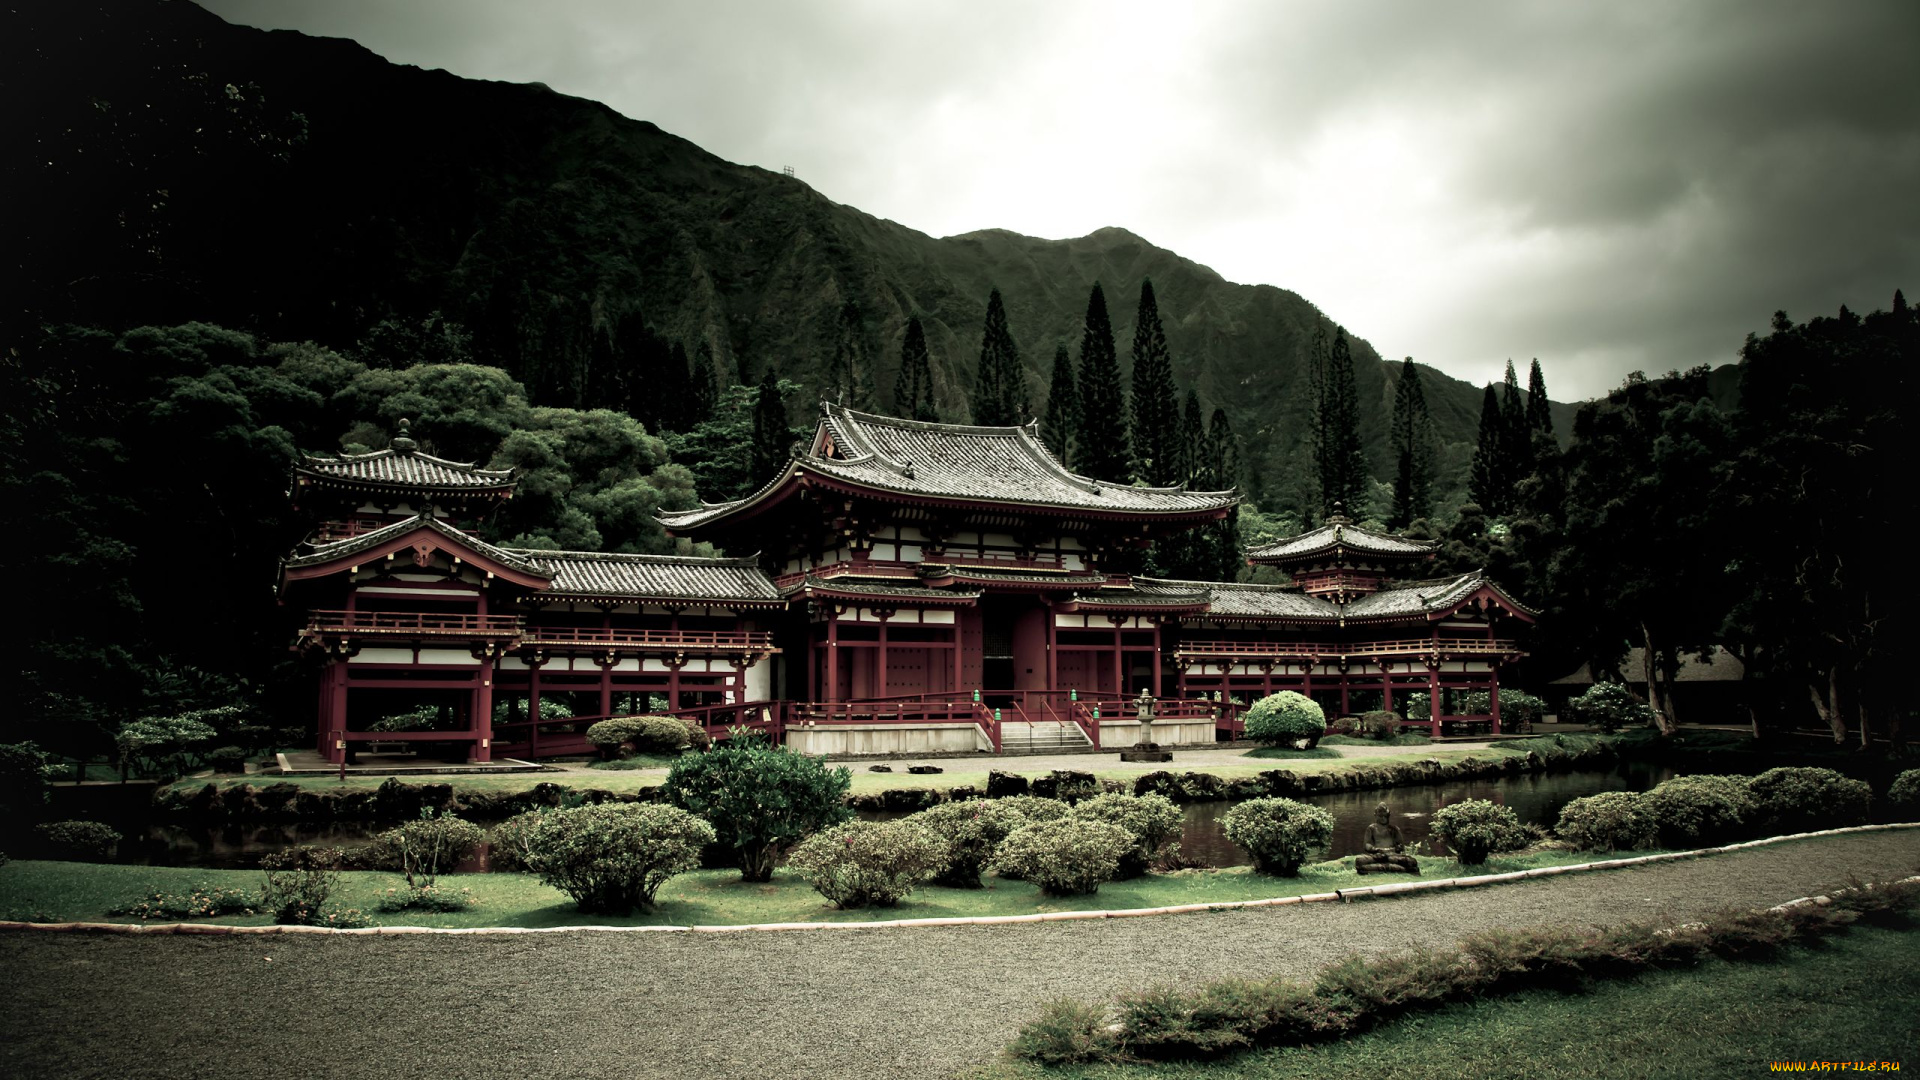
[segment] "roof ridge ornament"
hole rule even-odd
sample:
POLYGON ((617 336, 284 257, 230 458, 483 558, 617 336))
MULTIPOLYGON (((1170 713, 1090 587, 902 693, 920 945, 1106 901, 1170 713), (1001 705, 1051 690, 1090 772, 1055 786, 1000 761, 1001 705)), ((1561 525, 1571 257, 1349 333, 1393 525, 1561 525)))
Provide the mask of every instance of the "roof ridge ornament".
POLYGON ((397 421, 397 433, 390 439, 389 447, 394 453, 409 454, 415 451, 417 444, 410 436, 410 424, 408 418, 402 417, 397 421))

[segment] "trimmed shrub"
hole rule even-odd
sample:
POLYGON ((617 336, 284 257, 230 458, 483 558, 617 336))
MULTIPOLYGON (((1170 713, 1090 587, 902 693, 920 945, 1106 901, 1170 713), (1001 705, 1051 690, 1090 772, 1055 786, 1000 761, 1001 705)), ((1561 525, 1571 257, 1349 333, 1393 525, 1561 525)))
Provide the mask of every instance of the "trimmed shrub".
POLYGON ((1920 807, 1920 769, 1912 769, 1901 772, 1892 783, 1888 791, 1887 799, 1894 805, 1905 808, 1913 808, 1920 807))
POLYGON ((375 904, 375 909, 384 913, 408 911, 422 911, 445 913, 464 911, 475 905, 477 901, 470 887, 454 890, 429 884, 425 885, 383 889, 375 904))
POLYGON ((611 759, 620 755, 624 748, 634 746, 641 737, 645 726, 642 717, 616 717, 591 724, 585 734, 587 742, 598 749, 603 759, 611 759))
POLYGON ((686 748, 696 752, 704 752, 710 748, 713 741, 703 724, 697 721, 689 719, 683 720, 687 730, 686 741, 686 748))
POLYGON ((1657 824, 1642 794, 1630 792, 1605 792, 1572 800, 1562 810, 1555 831, 1562 838, 1580 850, 1595 851, 1633 850, 1652 846, 1658 834, 1657 824))
POLYGON ((698 868, 701 847, 716 840, 713 827, 683 809, 657 804, 584 805, 550 810, 541 815, 528 835, 529 867, 544 883, 570 895, 582 912, 622 915, 651 908, 658 887, 673 876, 698 868))
POLYGON ((993 799, 994 804, 1020 814, 1030 823, 1060 820, 1071 816, 1073 807, 1059 800, 1042 796, 1016 795, 993 799))
POLYGON ((106 860, 112 857, 123 835, 105 823, 79 820, 39 824, 34 830, 51 858, 83 861, 106 860))
POLYGON ((1095 893, 1101 884, 1114 878, 1121 860, 1133 847, 1136 839, 1125 828, 1102 821, 1071 818, 1032 824, 1016 829, 1001 843, 989 867, 992 872, 1029 881, 1049 895, 1058 896, 1095 893))
POLYGON ((148 893, 133 902, 108 910, 108 915, 131 917, 144 920, 200 918, 233 915, 253 915, 259 902, 259 894, 244 890, 198 884, 185 893, 168 893, 156 890, 148 893))
POLYGON ((116 735, 116 744, 123 758, 132 762, 143 775, 166 776, 184 775, 199 763, 202 750, 219 735, 215 728, 201 721, 195 712, 176 716, 144 718, 125 723, 116 735))
POLYGON ((852 821, 813 835, 796 846, 788 860, 788 868, 806 880, 820 894, 841 909, 893 905, 938 873, 945 864, 947 846, 942 837, 911 818, 888 822, 852 821))
POLYGON ((634 740, 634 748, 637 752, 657 754, 673 754, 687 748, 691 745, 691 735, 688 724, 679 717, 652 715, 638 718, 640 722, 640 729, 634 740))
POLYGON ((1183 814, 1170 799, 1158 794, 1135 795, 1103 794, 1083 801, 1074 808, 1073 816, 1078 819, 1108 822, 1126 829, 1134 839, 1133 847, 1121 858, 1116 877, 1131 878, 1146 873, 1164 848, 1181 834, 1184 822, 1183 814))
POLYGON ((1491 853, 1520 849, 1527 844, 1529 838, 1511 809, 1487 800, 1471 799, 1447 805, 1434 814, 1430 828, 1432 834, 1446 843, 1461 864, 1469 866, 1483 864, 1491 853))
POLYGON ((439 873, 447 872, 470 855, 487 836, 480 827, 449 814, 438 814, 430 807, 422 810, 420 819, 383 832, 375 839, 384 857, 401 870, 410 889, 433 886, 439 873))
POLYGON ((1010 1048, 1015 1056, 1049 1066, 1108 1061, 1116 1055, 1116 1040, 1106 1024, 1105 1011, 1102 1007, 1063 998, 1043 1003, 1039 1017, 1023 1026, 1010 1048))
POLYGON ((325 906, 337 881, 345 854, 337 848, 301 845, 284 851, 263 856, 259 862, 266 876, 262 894, 262 907, 273 914, 276 923, 283 925, 342 925, 337 919, 346 918, 350 924, 356 915, 364 924, 364 916, 349 908, 351 914, 329 913, 325 906))
POLYGON ((852 815, 845 802, 852 774, 845 766, 829 769, 821 758, 799 754, 768 744, 763 737, 740 732, 708 753, 683 756, 673 763, 661 793, 667 801, 702 817, 716 829, 719 842, 735 851, 743 880, 769 882, 779 853, 817 830, 844 822, 852 815))
POLYGON ((246 771, 247 751, 240 746, 222 746, 208 752, 206 759, 214 772, 222 774, 242 774, 246 771))
POLYGON ((1748 786, 1755 803, 1756 814, 1766 827, 1790 832, 1814 830, 1858 824, 1866 822, 1872 789, 1865 782, 1851 779, 1831 769, 1811 767, 1783 767, 1768 770, 1751 779, 1748 786))
POLYGON ((1401 717, 1392 711, 1371 711, 1361 715, 1353 724, 1353 734, 1378 741, 1389 741, 1399 734, 1401 717))
POLYGON ((1004 805, 1012 800, 971 800, 941 804, 919 812, 906 819, 922 826, 941 839, 945 847, 943 867, 934 880, 952 887, 976 889, 982 887, 980 876, 999 844, 1014 830, 1029 823, 1030 819, 1011 806, 1004 805))
POLYGON ((1647 808, 1657 826, 1661 845, 1671 848, 1684 849, 1725 843, 1741 835, 1754 814, 1755 805, 1746 776, 1691 775, 1671 778, 1645 794, 1647 808))
POLYGON ((1598 726, 1603 732, 1612 733, 1630 726, 1644 726, 1654 722, 1654 713, 1650 706, 1642 702, 1623 684, 1602 682, 1596 683, 1583 693, 1569 701, 1563 717, 1570 722, 1598 726))
POLYGON ((545 807, 516 815, 494 825, 487 833, 489 865, 495 871, 525 871, 530 869, 529 861, 532 853, 530 842, 534 828, 549 808, 545 807))
POLYGON ((1245 715, 1245 734, 1249 738, 1276 746, 1304 745, 1307 749, 1315 746, 1326 729, 1324 710, 1311 699, 1294 691, 1282 691, 1262 699, 1249 708, 1245 715))
POLYGON ((1305 803, 1285 798, 1260 798, 1245 801, 1232 807, 1223 818, 1223 828, 1228 840, 1248 853, 1257 872, 1278 876, 1297 876, 1300 867, 1309 856, 1325 848, 1331 840, 1334 824, 1332 816, 1325 811, 1305 803))

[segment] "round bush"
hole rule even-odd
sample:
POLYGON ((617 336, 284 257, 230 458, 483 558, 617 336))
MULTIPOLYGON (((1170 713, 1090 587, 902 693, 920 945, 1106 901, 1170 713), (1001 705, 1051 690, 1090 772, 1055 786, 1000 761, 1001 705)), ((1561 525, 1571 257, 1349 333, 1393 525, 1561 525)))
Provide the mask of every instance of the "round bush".
POLYGON ((586 740, 601 751, 603 757, 614 757, 623 747, 634 745, 641 736, 644 729, 643 717, 618 717, 593 723, 588 729, 585 735, 586 740))
POLYGON ((1887 797, 1892 804, 1907 809, 1920 808, 1920 769, 1912 769, 1901 772, 1895 779, 1889 789, 1887 797))
POLYGON ((1390 711, 1371 711, 1361 715, 1353 726, 1353 733, 1359 736, 1379 741, 1390 741, 1400 733, 1400 716, 1390 711))
POLYGON ((528 871, 532 849, 530 843, 533 830, 549 808, 545 807, 516 815, 494 825, 487 833, 489 867, 496 871, 528 871))
POLYGON ((1331 840, 1334 824, 1332 816, 1320 808, 1287 798, 1258 798, 1242 802, 1229 809, 1223 820, 1224 832, 1230 841, 1248 853, 1258 873, 1294 877, 1307 858, 1325 848, 1331 840))
POLYGON ((1429 830, 1432 834, 1446 843, 1461 864, 1470 866, 1483 864, 1491 853, 1518 849, 1527 845, 1528 836, 1511 809, 1487 800, 1470 799, 1448 805, 1435 813, 1429 830))
POLYGON ((1580 850, 1593 851, 1633 850, 1652 846, 1658 833, 1656 822, 1642 794, 1630 792, 1605 792, 1572 800, 1562 810, 1555 831, 1562 838, 1580 850))
POLYGON ((988 868, 994 873, 1029 881, 1051 896, 1095 893, 1101 883, 1114 879, 1121 859, 1133 848, 1136 839, 1127 829, 1102 821, 1067 818, 1027 825, 1013 831, 1000 845, 988 868))
POLYGON ((1741 836, 1754 814, 1755 806, 1747 777, 1716 775, 1690 775, 1672 778, 1658 785, 1645 795, 1647 810, 1653 818, 1662 846, 1683 849, 1722 844, 1741 836))
POLYGON ((961 888, 981 888, 980 875, 1001 842, 1014 830, 1030 823, 1030 819, 1015 807, 1006 805, 1011 799, 971 800, 940 804, 905 818, 919 824, 940 838, 945 845, 944 867, 935 879, 940 884, 961 888))
POLYGON ((1596 683, 1586 691, 1568 703, 1565 716, 1572 722, 1597 726, 1604 732, 1612 733, 1629 726, 1643 726, 1653 722, 1654 714, 1651 707, 1637 699, 1625 685, 1617 683, 1596 683))
POLYGON ((1831 769, 1811 767, 1783 767, 1768 770, 1749 780, 1749 790, 1754 800, 1757 816, 1769 828, 1791 832, 1816 830, 1865 823, 1872 792, 1865 782, 1851 779, 1831 769))
POLYGON ((1060 820, 1071 816, 1072 807, 1060 800, 1041 796, 1020 795, 1007 796, 992 800, 996 805, 1019 814, 1030 823, 1060 820))
POLYGON ((245 773, 247 753, 244 748, 237 746, 223 746, 207 752, 207 761, 215 773, 226 774, 240 774, 245 773))
POLYGON ((1324 710, 1311 699, 1294 691, 1282 691, 1262 699, 1249 708, 1245 715, 1245 734, 1249 738, 1276 746, 1290 746, 1303 743, 1310 749, 1326 731, 1324 710))
POLYGON ((384 860, 402 871, 410 888, 432 886, 440 873, 449 872, 460 862, 467 858, 487 836, 481 827, 449 814, 437 814, 430 808, 422 811, 422 817, 381 833, 376 840, 384 860))
POLYGON ((53 858, 85 861, 111 859, 122 837, 120 833, 105 823, 80 820, 70 820, 36 825, 35 832, 53 858))
POLYGON ((787 867, 808 881, 816 891, 842 909, 872 906, 891 906, 938 873, 945 864, 947 845, 941 836, 911 818, 888 822, 852 821, 815 834, 793 848, 787 867))
POLYGON ((710 748, 713 740, 703 725, 697 721, 688 719, 683 721, 687 729, 686 738, 686 744, 689 749, 698 752, 704 752, 710 748))
POLYGON ((659 804, 616 804, 554 809, 543 813, 530 831, 528 865, 544 882, 572 896, 581 911, 621 915, 650 908, 658 887, 674 875, 698 868, 701 847, 716 840, 713 827, 685 810, 659 804))
POLYGON ((677 717, 653 715, 639 718, 640 730, 633 741, 636 750, 641 753, 672 754, 687 748, 691 743, 691 732, 687 722, 677 717))
POLYGON ((772 746, 763 737, 741 734, 707 753, 683 755, 674 762, 660 793, 670 802, 705 818, 718 832, 720 841, 735 852, 744 880, 769 882, 778 853, 816 831, 845 821, 852 815, 845 802, 852 775, 846 767, 828 768, 823 759, 772 746))
POLYGON ((1077 819, 1108 822, 1126 829, 1134 839, 1132 847, 1122 858, 1117 871, 1117 878, 1131 878, 1146 873, 1163 848, 1180 836, 1184 823, 1182 812, 1171 800, 1160 794, 1150 793, 1143 795, 1105 794, 1081 801, 1072 812, 1077 819))

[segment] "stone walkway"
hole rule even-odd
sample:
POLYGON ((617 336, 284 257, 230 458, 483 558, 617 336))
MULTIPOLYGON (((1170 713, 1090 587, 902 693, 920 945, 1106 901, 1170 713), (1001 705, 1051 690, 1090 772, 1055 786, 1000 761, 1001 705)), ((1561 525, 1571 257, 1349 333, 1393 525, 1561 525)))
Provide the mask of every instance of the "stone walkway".
POLYGON ((1404 898, 1150 918, 997 926, 769 933, 204 937, 0 933, 0 1077, 33 1078, 214 1076, 226 1080, 452 1075, 479 1080, 535 1078, 936 1080, 997 1055, 1040 1002, 1056 996, 1097 999, 1160 982, 1191 983, 1227 975, 1307 975, 1347 953, 1446 944, 1473 930, 1550 923, 1605 923, 1660 915, 1697 916, 1727 905, 1764 906, 1824 891, 1848 879, 1892 880, 1920 869, 1920 829, 1801 841, 1697 860, 1404 898))

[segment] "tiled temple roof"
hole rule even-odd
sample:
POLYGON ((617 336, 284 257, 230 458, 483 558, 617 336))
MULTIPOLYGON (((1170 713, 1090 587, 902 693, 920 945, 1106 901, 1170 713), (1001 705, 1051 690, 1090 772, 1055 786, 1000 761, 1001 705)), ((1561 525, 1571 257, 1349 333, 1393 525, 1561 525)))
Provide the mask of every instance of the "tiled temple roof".
POLYGON ((1306 594, 1293 586, 1169 581, 1135 578, 1136 585, 1147 583, 1207 588, 1211 596, 1210 616, 1236 618, 1336 619, 1340 610, 1330 601, 1306 594))
POLYGON ((1211 600, 1210 583, 1136 578, 1125 588, 1109 588, 1074 594, 1071 599, 1072 604, 1132 608, 1204 608, 1211 600))
POLYGON ((333 457, 305 456, 295 468, 296 484, 303 478, 320 484, 440 493, 487 493, 511 490, 516 483, 512 470, 479 469, 472 463, 455 462, 421 452, 408 434, 408 422, 402 419, 388 449, 362 454, 333 457))
POLYGON ((669 556, 515 549, 511 551, 552 577, 552 585, 539 595, 556 599, 581 597, 702 602, 780 606, 785 600, 759 568, 755 558, 721 559, 669 556))
POLYGON ((823 405, 824 415, 809 450, 789 463, 767 486, 739 501, 706 505, 698 510, 660 514, 660 520, 672 529, 688 529, 720 519, 773 495, 795 471, 811 472, 823 478, 883 493, 1028 508, 1147 515, 1203 515, 1236 505, 1239 496, 1232 491, 1196 492, 1167 488, 1141 488, 1079 476, 1064 468, 1038 438, 1035 426, 980 427, 912 421, 858 412, 837 405, 823 405))
POLYGON ((852 575, 824 578, 809 574, 782 587, 781 592, 789 598, 815 596, 848 597, 862 600, 944 604, 958 606, 972 606, 982 594, 979 590, 967 591, 941 589, 906 583, 910 579, 881 579, 856 577, 852 575))
POLYGON ((1307 559, 1341 550, 1361 555, 1397 559, 1408 559, 1429 555, 1437 546, 1432 542, 1412 540, 1362 528, 1337 515, 1321 527, 1248 551, 1248 562, 1263 563, 1289 562, 1307 559))
POLYGON ((302 544, 303 549, 283 560, 283 567, 290 569, 327 563, 364 551, 373 549, 424 527, 515 570, 542 578, 552 576, 524 555, 492 545, 429 514, 422 513, 346 539, 315 545, 302 544))
POLYGON ((1098 588, 1106 582, 1107 574, 1082 571, 1060 571, 1056 572, 1020 567, 995 567, 938 563, 922 563, 916 569, 916 574, 923 579, 945 579, 974 584, 1029 586, 1044 588, 1098 588))

